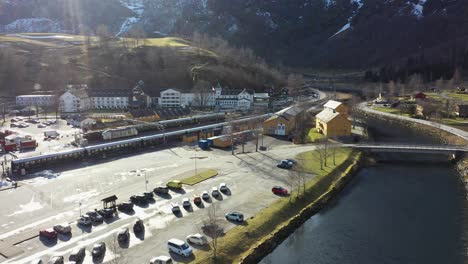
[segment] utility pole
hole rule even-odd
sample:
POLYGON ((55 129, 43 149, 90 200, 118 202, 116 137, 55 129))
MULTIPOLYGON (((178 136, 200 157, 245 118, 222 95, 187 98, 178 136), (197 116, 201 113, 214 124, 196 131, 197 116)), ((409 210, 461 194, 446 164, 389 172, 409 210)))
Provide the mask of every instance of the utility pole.
POLYGON ((144 171, 145 183, 145 189, 147 192, 147 187, 148 183, 146 170, 144 171))

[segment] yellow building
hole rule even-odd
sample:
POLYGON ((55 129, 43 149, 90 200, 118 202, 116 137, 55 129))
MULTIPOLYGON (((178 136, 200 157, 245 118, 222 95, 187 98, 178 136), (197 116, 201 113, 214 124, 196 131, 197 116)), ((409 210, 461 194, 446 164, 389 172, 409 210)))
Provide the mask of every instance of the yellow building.
POLYGON ((347 118, 347 108, 342 103, 335 101, 331 100, 324 105, 324 109, 320 113, 316 115, 316 128, 318 132, 323 134, 329 137, 334 137, 351 136, 351 122, 347 118))
POLYGON ((270 135, 287 136, 291 134, 291 132, 295 130, 296 126, 296 118, 298 114, 302 111, 299 107, 295 106, 291 106, 280 111, 274 114, 268 119, 263 122, 263 128, 264 134, 270 135))
POLYGON ((329 109, 339 113, 343 115, 347 118, 348 114, 348 110, 346 106, 342 103, 338 101, 330 100, 324 105, 324 106, 325 109, 329 109))

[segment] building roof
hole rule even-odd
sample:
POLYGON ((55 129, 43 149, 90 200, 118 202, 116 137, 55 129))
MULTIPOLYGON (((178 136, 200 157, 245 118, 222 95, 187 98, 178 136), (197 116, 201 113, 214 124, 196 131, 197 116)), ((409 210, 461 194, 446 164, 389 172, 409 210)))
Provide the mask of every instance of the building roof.
POLYGON ((324 106, 325 108, 334 109, 338 108, 342 103, 337 101, 331 100, 329 100, 324 106))
POLYGON ((89 90, 88 93, 90 97, 127 97, 132 93, 128 90, 124 89, 91 89, 93 90, 89 90))
POLYGON ((293 118, 303 110, 297 106, 291 106, 286 108, 285 108, 277 112, 272 116, 265 121, 265 122, 273 120, 279 117, 282 117, 288 120, 288 119, 292 117, 293 118))
POLYGON ((15 97, 18 98, 27 98, 42 97, 53 97, 56 95, 19 95, 15 97))
POLYGON ((163 90, 159 93, 162 93, 160 94, 169 92, 173 93, 175 92, 176 93, 181 93, 181 92, 175 89, 169 88, 170 89, 163 90))
POLYGON ((320 120, 325 123, 327 123, 329 122, 341 114, 339 112, 335 112, 332 110, 327 108, 323 110, 318 114, 317 113, 316 118, 320 120))
POLYGON ((77 90, 71 90, 67 92, 69 92, 73 95, 77 97, 82 99, 85 98, 89 97, 88 92, 88 91, 84 89, 81 89, 77 90))
POLYGON ((241 90, 234 90, 222 89, 221 94, 222 95, 237 95, 241 93, 243 91, 241 90))

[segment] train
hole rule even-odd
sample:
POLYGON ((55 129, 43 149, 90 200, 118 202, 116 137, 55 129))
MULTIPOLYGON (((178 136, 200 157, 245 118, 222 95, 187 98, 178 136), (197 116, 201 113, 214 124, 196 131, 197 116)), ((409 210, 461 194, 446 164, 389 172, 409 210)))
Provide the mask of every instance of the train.
MULTIPOLYGON (((79 160, 92 160, 109 157, 109 156, 122 154, 126 152, 133 152, 148 147, 161 145, 168 141, 182 136, 205 131, 221 130, 224 126, 230 125, 229 121, 215 124, 208 125, 186 129, 133 138, 83 147, 79 147, 71 150, 67 150, 59 152, 35 156, 16 159, 11 161, 11 169, 13 174, 18 175, 22 175, 33 170, 41 168, 50 168, 51 166, 64 164, 68 162, 79 160)), ((258 116, 250 117, 233 121, 233 123, 239 123, 259 120, 259 122, 269 118, 272 114, 265 114, 258 116)))
POLYGON ((198 115, 193 116, 175 119, 166 120, 142 124, 134 125, 113 129, 97 131, 88 132, 83 136, 89 141, 93 141, 112 140, 120 138, 125 137, 135 136, 140 133, 155 131, 162 131, 175 128, 186 126, 196 125, 205 122, 211 122, 220 121, 225 119, 225 113, 214 113, 210 114, 198 115))

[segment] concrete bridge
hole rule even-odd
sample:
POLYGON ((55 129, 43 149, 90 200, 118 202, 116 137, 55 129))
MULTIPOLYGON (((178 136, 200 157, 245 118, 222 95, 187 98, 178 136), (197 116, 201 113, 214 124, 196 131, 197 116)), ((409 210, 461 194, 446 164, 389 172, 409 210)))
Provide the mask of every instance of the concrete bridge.
POLYGON ((387 152, 416 153, 442 154, 459 154, 468 153, 468 146, 450 145, 415 145, 392 143, 370 143, 366 144, 351 144, 347 146, 357 149, 364 150, 375 152, 387 152))

